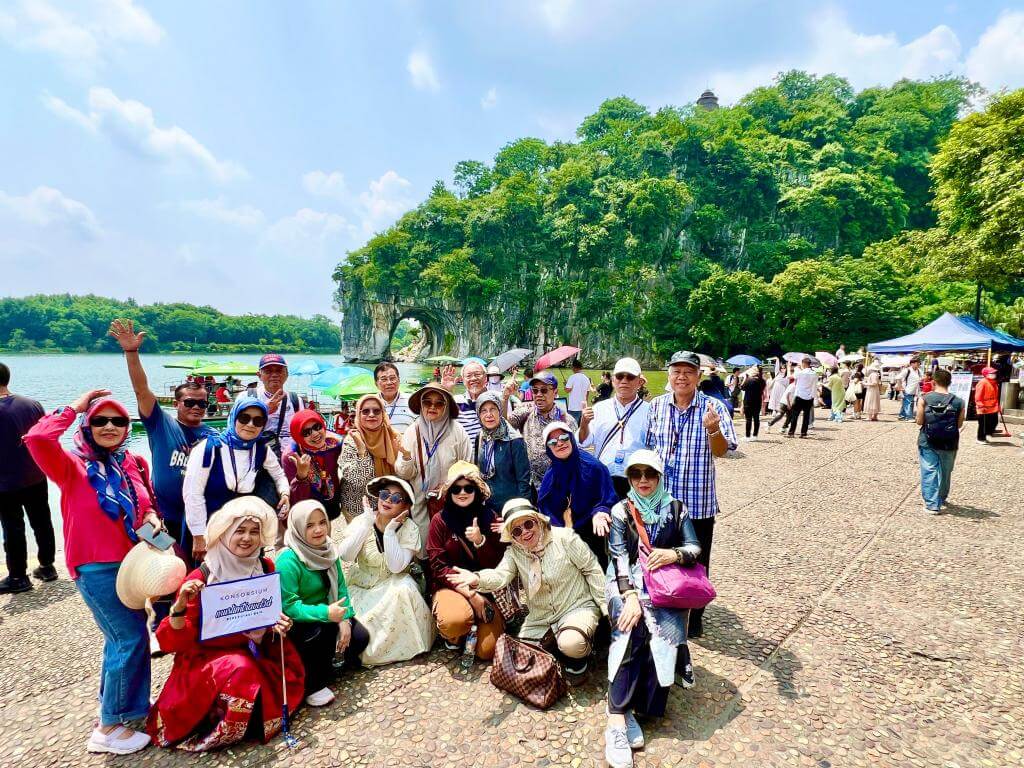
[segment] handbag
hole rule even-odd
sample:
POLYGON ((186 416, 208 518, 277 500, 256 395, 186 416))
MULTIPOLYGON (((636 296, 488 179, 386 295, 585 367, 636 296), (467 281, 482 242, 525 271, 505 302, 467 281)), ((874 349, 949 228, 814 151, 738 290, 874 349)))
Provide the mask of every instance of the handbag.
MULTIPOLYGON (((635 523, 640 541, 638 555, 646 589, 654 607, 673 609, 700 609, 705 607, 718 595, 707 576, 705 567, 698 562, 685 567, 677 563, 665 565, 655 570, 647 569, 647 559, 652 548, 644 524, 632 502, 627 499, 626 503, 635 523)), ((678 529, 679 505, 673 503, 673 522, 678 529)))
POLYGON ((511 636, 506 633, 499 637, 496 644, 494 659, 490 671, 490 681, 495 687, 508 693, 526 703, 541 709, 547 709, 557 702, 567 691, 567 685, 561 667, 553 655, 534 644, 511 636))

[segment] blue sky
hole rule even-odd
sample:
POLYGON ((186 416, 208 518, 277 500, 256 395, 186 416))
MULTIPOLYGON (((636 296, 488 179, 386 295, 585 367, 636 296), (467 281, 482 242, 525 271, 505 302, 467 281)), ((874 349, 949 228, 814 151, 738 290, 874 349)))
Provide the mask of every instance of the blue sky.
POLYGON ((403 1, 351 2, 134 2, 130 0, 7 0, 0 13, 0 296, 65 291, 160 301, 208 303, 229 312, 332 313, 330 275, 334 264, 412 206, 461 159, 489 160, 502 145, 521 136, 571 140, 577 124, 605 98, 626 94, 653 108, 692 101, 709 86, 728 104, 788 67, 842 74, 859 88, 907 77, 965 74, 991 90, 1024 87, 1024 3, 984 2, 616 2, 601 0, 520 0, 508 3, 403 1))

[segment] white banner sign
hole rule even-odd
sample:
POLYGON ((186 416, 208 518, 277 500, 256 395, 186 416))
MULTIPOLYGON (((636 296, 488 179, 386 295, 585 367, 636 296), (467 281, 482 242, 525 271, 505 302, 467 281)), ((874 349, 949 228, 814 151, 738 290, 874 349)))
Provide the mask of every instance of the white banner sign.
POLYGON ((246 579, 207 585, 201 592, 201 626, 200 637, 201 641, 247 631, 269 627, 276 623, 282 612, 282 602, 279 573, 273 572, 264 575, 246 579))
POLYGON ((971 394, 973 379, 972 373, 968 372, 961 372, 951 374, 951 384, 949 388, 949 392, 962 399, 966 407, 969 402, 971 394))

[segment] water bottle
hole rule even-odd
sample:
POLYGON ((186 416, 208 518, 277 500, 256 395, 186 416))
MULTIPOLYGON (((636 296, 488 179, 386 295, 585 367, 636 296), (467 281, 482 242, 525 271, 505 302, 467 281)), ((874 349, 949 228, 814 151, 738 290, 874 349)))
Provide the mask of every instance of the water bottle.
POLYGON ((466 640, 461 661, 462 670, 468 670, 472 667, 474 660, 478 634, 477 625, 473 624, 466 640))

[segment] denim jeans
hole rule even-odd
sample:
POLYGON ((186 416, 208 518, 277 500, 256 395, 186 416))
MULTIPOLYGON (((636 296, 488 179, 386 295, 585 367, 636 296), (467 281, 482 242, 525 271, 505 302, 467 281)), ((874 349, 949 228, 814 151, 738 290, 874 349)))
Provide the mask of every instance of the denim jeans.
POLYGON ((147 715, 150 708, 151 667, 145 612, 140 610, 132 610, 123 605, 117 596, 115 586, 119 563, 94 563, 79 567, 76 586, 104 636, 104 643, 100 685, 100 725, 107 726, 139 719, 147 715))
POLYGON ((913 420, 915 416, 916 395, 908 394, 904 393, 898 418, 902 420, 906 419, 913 420))
POLYGON ((926 507, 930 510, 939 510, 945 502, 949 492, 951 475, 956 457, 957 450, 937 450, 929 447, 918 445, 919 450, 922 496, 926 507))

